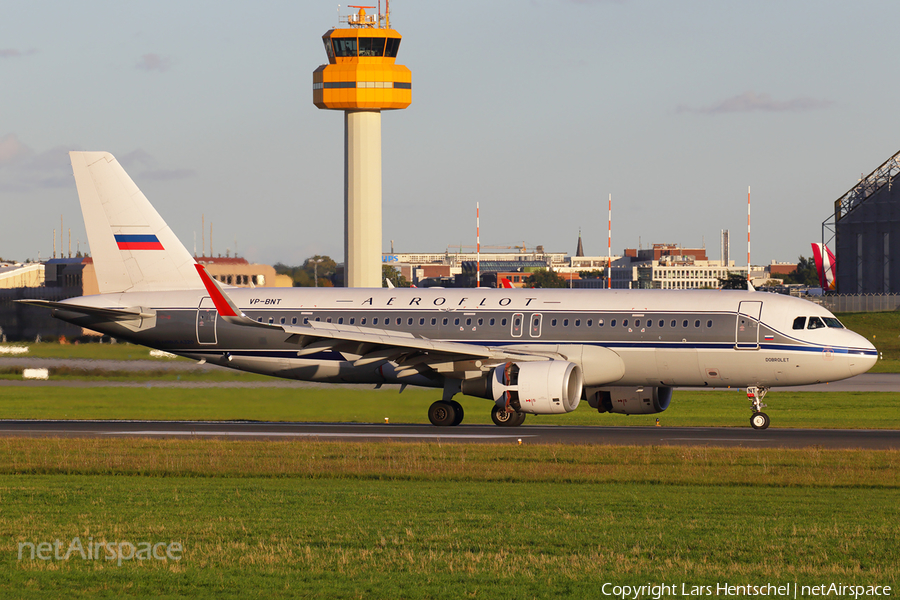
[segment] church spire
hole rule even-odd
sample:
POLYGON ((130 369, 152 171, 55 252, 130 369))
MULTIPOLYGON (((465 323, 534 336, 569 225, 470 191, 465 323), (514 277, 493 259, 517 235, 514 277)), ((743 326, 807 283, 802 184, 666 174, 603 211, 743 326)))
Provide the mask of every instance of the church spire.
POLYGON ((577 257, 581 257, 585 256, 582 243, 581 234, 581 229, 579 228, 578 240, 576 253, 575 256, 577 257))

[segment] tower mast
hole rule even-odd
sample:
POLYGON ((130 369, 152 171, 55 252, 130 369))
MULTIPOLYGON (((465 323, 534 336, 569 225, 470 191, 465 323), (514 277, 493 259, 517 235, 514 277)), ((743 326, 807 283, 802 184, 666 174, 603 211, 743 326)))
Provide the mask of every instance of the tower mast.
POLYGON ((395 64, 401 35, 390 27, 388 3, 385 15, 370 15, 365 12, 373 6, 350 6, 359 10, 346 18, 347 27, 334 28, 325 33, 323 39, 329 63, 316 69, 313 74, 313 102, 319 109, 344 110, 344 207, 345 211, 344 232, 344 282, 347 287, 381 287, 382 211, 381 110, 405 109, 411 102, 411 72, 406 66, 395 64))

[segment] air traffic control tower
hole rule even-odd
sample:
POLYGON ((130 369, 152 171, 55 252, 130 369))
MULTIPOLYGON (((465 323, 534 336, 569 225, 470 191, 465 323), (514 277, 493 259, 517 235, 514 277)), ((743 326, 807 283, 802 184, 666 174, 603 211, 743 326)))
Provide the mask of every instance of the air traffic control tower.
POLYGON ((320 66, 313 72, 313 102, 319 109, 344 110, 345 164, 345 223, 344 228, 345 286, 350 287, 381 287, 382 243, 381 111, 407 108, 411 102, 411 72, 406 66, 394 64, 402 36, 390 27, 389 7, 384 14, 368 15, 364 9, 373 7, 350 6, 359 11, 347 16, 347 28, 333 28, 322 37, 330 64, 320 66))

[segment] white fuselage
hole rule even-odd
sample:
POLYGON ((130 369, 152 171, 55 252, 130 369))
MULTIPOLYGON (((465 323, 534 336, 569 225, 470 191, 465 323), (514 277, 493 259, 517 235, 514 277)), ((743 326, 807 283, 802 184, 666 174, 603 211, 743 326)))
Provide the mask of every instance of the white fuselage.
MULTIPOLYGON (((843 379, 869 370, 878 354, 865 338, 839 326, 806 327, 813 317, 836 325, 832 313, 811 302, 777 294, 737 291, 442 289, 228 288, 228 295, 247 317, 265 324, 301 327, 312 321, 368 330, 399 331, 428 339, 564 355, 584 369, 585 385, 729 387, 801 385, 843 379), (605 381, 608 371, 594 360, 594 348, 606 348, 620 357, 625 371, 617 381, 605 381), (795 329, 798 317, 805 317, 802 328, 795 329)), ((298 356, 297 349, 276 326, 271 331, 235 326, 220 320, 205 291, 181 291, 110 294, 72 299, 72 303, 102 307, 151 307, 159 314, 153 327, 124 329, 119 325, 87 325, 136 342, 234 368, 311 381, 377 383, 393 380, 391 362, 356 367, 338 351, 298 356)), ((418 377, 405 379, 407 383, 440 387, 439 381, 418 377)))

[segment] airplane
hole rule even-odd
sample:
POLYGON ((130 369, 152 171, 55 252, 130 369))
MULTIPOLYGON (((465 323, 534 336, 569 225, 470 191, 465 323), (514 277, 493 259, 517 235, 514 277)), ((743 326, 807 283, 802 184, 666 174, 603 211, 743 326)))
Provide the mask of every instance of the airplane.
POLYGON ((23 300, 50 309, 55 317, 120 339, 220 366, 285 378, 326 383, 395 384, 439 388, 443 395, 428 408, 429 421, 438 427, 461 424, 465 411, 453 398, 458 393, 488 399, 493 422, 500 426, 521 426, 527 414, 559 414, 574 411, 582 399, 600 413, 653 414, 668 409, 675 387, 745 388, 751 405, 751 427, 762 430, 770 425, 762 401, 770 387, 832 382, 868 371, 877 361, 877 352, 869 340, 845 328, 827 309, 799 298, 755 291, 691 290, 448 289, 242 288, 221 285, 191 255, 112 155, 104 152, 70 152, 70 158, 101 293, 59 301, 23 300))

